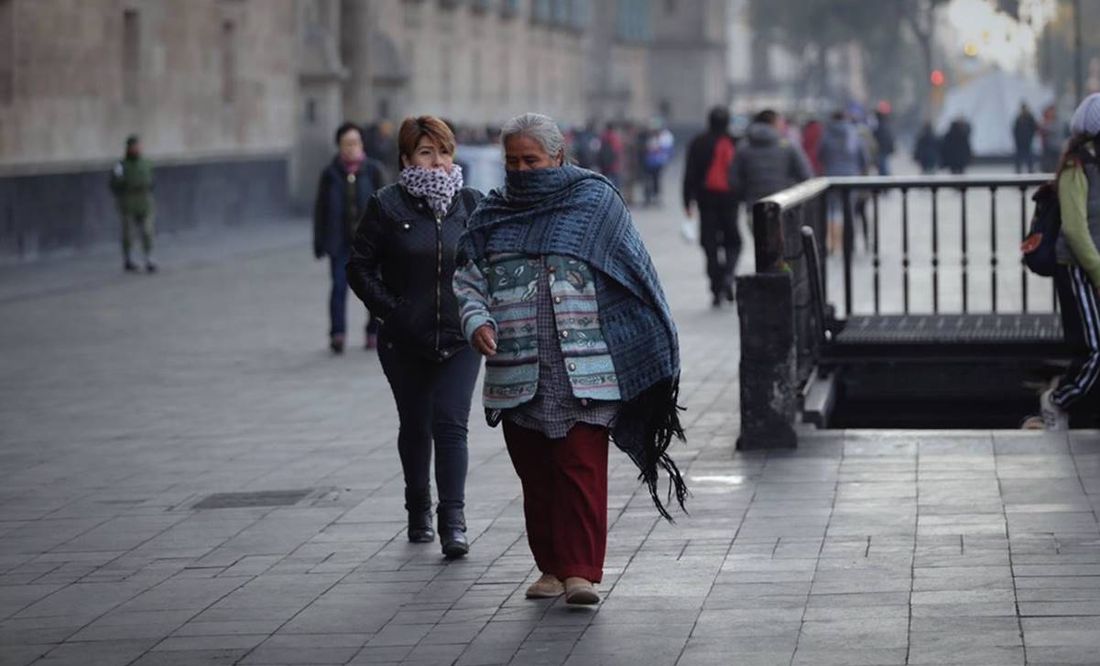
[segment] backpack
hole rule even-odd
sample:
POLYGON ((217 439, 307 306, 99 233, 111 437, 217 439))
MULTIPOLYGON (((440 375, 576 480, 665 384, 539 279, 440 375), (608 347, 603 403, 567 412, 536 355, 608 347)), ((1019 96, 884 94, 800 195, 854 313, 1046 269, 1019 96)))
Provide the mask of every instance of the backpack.
POLYGON ((711 161, 706 173, 704 187, 707 191, 718 192, 728 192, 732 190, 730 182, 730 169, 733 161, 735 150, 732 140, 727 136, 722 136, 717 141, 714 148, 711 161))
POLYGON ((1050 277, 1054 275, 1057 266, 1056 243, 1060 233, 1061 223, 1060 208, 1057 191, 1054 182, 1042 184, 1032 197, 1035 205, 1027 235, 1020 246, 1025 264, 1029 270, 1039 276, 1050 277))

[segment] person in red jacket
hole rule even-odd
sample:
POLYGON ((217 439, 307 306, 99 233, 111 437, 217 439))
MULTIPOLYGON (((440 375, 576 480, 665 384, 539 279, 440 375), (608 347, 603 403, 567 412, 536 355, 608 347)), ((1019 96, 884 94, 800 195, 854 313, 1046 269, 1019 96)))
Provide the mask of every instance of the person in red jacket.
POLYGON ((708 129, 693 139, 688 150, 683 183, 683 205, 688 218, 693 217, 693 207, 698 206, 700 226, 699 238, 705 254, 713 308, 720 307, 723 300, 734 302, 733 280, 736 266, 742 246, 737 217, 739 201, 732 185, 731 172, 735 151, 735 142, 728 129, 730 118, 728 110, 723 107, 713 107, 708 115, 708 129))

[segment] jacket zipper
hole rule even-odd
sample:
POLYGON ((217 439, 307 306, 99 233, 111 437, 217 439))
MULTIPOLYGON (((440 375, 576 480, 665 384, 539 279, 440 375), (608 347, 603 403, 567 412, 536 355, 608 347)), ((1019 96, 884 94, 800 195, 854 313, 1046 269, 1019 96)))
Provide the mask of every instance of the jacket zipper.
POLYGON ((443 249, 442 244, 442 218, 436 216, 437 234, 437 268, 436 291, 436 316, 435 347, 438 354, 440 351, 441 325, 441 290, 442 268, 443 249))

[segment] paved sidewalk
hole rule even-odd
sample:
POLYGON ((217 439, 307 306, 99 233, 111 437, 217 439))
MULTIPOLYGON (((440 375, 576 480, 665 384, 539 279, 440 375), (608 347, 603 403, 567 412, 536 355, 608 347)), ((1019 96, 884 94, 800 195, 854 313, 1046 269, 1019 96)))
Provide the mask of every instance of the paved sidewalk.
POLYGON ((522 590, 536 575, 524 540, 519 487, 498 432, 472 419, 468 517, 473 547, 467 560, 446 563, 435 546, 406 543, 393 402, 373 353, 353 349, 341 359, 325 353, 327 267, 310 259, 305 225, 229 233, 214 252, 188 238, 162 253, 163 271, 155 276, 121 276, 114 261, 81 262, 76 281, 68 261, 7 269, 0 276, 0 662, 10 664, 712 664, 1100 664, 1100 433, 858 432, 808 433, 797 452, 737 454, 737 316, 709 310, 698 250, 680 241, 676 215, 646 211, 637 216, 669 292, 681 333, 689 443, 674 450, 692 485, 691 513, 671 526, 659 520, 626 457, 613 453, 609 547, 603 604, 593 609, 569 609, 559 601, 526 601, 522 590), (215 493, 265 492, 251 499, 290 504, 217 509, 215 493))

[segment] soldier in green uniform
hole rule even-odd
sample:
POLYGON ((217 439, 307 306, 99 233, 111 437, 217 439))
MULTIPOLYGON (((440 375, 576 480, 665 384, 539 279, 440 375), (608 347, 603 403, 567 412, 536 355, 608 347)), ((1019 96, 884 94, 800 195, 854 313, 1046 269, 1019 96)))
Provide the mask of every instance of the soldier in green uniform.
POLYGON ((152 256, 152 248, 154 232, 154 210, 153 197, 154 177, 151 163, 142 156, 139 136, 133 135, 127 138, 125 157, 114 165, 110 180, 110 188, 115 197, 122 224, 122 246, 125 272, 137 272, 138 266, 132 261, 131 252, 133 233, 139 233, 147 272, 155 272, 157 268, 152 256))

